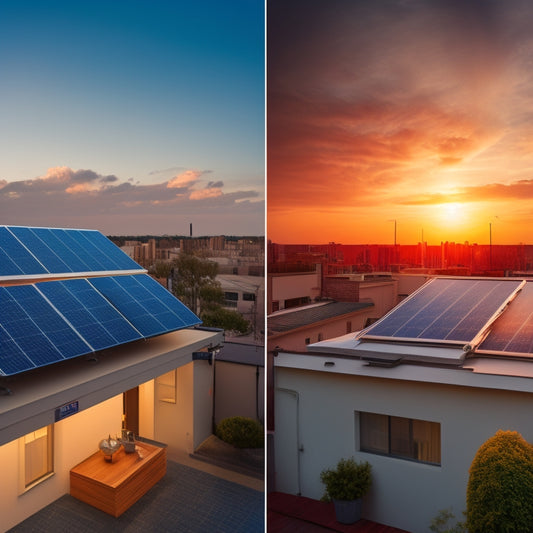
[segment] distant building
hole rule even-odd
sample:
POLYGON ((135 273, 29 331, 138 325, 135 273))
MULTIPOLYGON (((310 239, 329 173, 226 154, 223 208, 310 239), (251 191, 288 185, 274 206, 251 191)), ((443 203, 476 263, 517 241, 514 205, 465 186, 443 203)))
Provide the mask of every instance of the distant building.
POLYGON ((282 310, 268 315, 267 320, 267 348, 270 353, 279 347, 284 350, 306 351, 307 345, 364 328, 374 314, 372 302, 348 302, 323 301, 301 307, 282 310))
POLYGON ((216 279, 220 284, 225 298, 223 306, 229 309, 239 312, 251 324, 255 334, 255 338, 264 344, 264 333, 265 315, 264 311, 265 303, 265 299, 264 277, 219 274, 216 279))

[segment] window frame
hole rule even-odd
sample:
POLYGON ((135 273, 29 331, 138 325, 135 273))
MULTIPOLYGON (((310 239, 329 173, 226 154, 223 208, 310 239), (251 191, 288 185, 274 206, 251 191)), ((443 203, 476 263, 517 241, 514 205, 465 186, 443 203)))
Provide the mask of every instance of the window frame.
POLYGON ((364 411, 357 411, 356 415, 359 434, 359 449, 361 452, 384 456, 438 467, 442 466, 442 437, 441 424, 438 422, 383 414, 364 411), (369 439, 368 432, 366 434, 363 425, 364 415, 370 415, 374 417, 381 417, 381 423, 386 422, 386 445, 382 444, 381 448, 369 446, 364 444, 364 439, 369 439), (430 434, 430 440, 436 439, 435 443, 438 443, 438 449, 431 451, 425 451, 429 456, 434 455, 437 460, 421 459, 419 455, 424 453, 422 445, 424 442, 415 439, 414 435, 415 431, 414 428, 416 424, 421 428, 420 424, 427 425, 425 429, 430 434), (393 435, 393 428, 394 424, 398 427, 407 425, 407 430, 402 436, 400 431, 393 435), (400 449, 403 445, 407 451, 404 452, 400 449), (404 438, 403 443, 401 438, 403 435, 404 438))
MULTIPOLYGON (((26 434, 19 439, 20 458, 20 475, 19 479, 20 493, 25 493, 54 475, 55 462, 54 457, 55 453, 54 448, 54 423, 37 429, 26 434), (44 444, 44 450, 40 458, 43 468, 41 472, 36 472, 32 477, 28 478, 29 471, 31 467, 28 462, 30 458, 32 443, 36 443, 40 439, 45 439, 44 444), (37 434, 42 432, 46 429, 46 435, 40 436, 37 434)), ((32 453, 39 453, 34 445, 32 453)))
POLYGON ((174 369, 155 378, 155 395, 158 402, 173 404, 177 404, 177 369, 174 369))

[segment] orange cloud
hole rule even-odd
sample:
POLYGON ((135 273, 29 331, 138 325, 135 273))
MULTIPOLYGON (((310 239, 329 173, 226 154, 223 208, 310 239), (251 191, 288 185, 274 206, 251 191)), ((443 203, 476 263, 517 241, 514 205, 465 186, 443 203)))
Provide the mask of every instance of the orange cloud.
POLYGON ((219 197, 223 195, 221 189, 217 188, 208 188, 200 190, 194 191, 190 194, 189 199, 192 200, 200 200, 208 198, 212 198, 219 197))
POLYGON ((66 188, 65 192, 69 194, 78 194, 90 192, 96 190, 95 187, 90 184, 86 183, 79 183, 77 184, 76 184, 66 188))
POLYGON ((202 174, 202 171, 192 170, 187 170, 171 179, 167 184, 167 188, 187 188, 192 186, 199 178, 202 174))

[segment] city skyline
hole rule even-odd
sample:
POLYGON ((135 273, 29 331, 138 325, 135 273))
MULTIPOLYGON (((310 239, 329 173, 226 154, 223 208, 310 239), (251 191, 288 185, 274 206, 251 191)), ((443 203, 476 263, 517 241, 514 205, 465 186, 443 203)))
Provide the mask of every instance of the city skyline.
POLYGON ((357 1, 314 2, 269 0, 267 4, 267 166, 268 170, 267 235, 275 243, 323 243, 333 241, 347 243, 407 244, 423 241, 436 245, 441 241, 504 244, 533 243, 529 229, 533 220, 533 177, 532 74, 530 63, 533 41, 528 29, 533 21, 533 7, 525 1, 426 2, 415 0, 373 3, 357 1))
POLYGON ((48 2, 3 2, 0 8, 0 116, 0 210, 3 224, 91 228, 110 234, 188 234, 191 222, 197 234, 264 234, 264 5, 240 0, 227 5, 212 1, 200 5, 184 2, 70 2, 55 0, 48 2))

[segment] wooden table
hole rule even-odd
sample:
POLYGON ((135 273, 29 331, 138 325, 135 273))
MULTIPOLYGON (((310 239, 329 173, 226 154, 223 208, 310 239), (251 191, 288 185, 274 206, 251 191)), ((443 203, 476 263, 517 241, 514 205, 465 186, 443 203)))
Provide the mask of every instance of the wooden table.
POLYGON ((112 462, 107 461, 100 450, 70 470, 70 495, 116 517, 118 517, 140 498, 166 474, 166 448, 159 447, 145 442, 136 441, 136 452, 126 454, 122 446, 113 456, 112 462))

